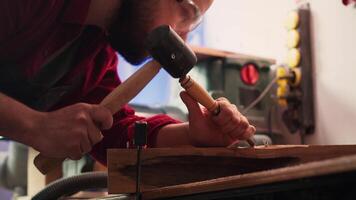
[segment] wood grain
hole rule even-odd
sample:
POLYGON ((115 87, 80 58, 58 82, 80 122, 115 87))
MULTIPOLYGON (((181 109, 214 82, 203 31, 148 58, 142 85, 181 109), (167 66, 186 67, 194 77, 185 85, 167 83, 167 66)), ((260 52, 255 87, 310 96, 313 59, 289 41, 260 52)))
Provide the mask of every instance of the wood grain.
POLYGON ((333 174, 352 171, 356 170, 356 155, 351 155, 349 156, 345 156, 338 158, 329 159, 320 161, 311 162, 299 165, 257 172, 239 175, 226 177, 204 181, 180 185, 165 187, 147 191, 143 193, 143 199, 152 199, 170 197, 187 195, 200 193, 242 188, 251 186, 255 186, 263 184, 267 184, 285 181, 295 180, 303 178, 313 177, 333 174))
MULTIPOLYGON (((356 145, 324 146, 293 146, 283 145, 281 146, 261 146, 254 148, 237 149, 215 148, 168 148, 146 149, 142 152, 142 188, 145 198, 157 198, 220 190, 253 185, 291 179, 291 178, 302 177, 343 170, 356 169, 356 156, 353 163, 342 167, 348 159, 337 160, 342 156, 351 156, 356 155, 356 145), (310 170, 305 172, 302 170, 310 170)), ((108 151, 108 170, 109 175, 108 184, 109 193, 131 193, 135 192, 135 178, 136 150, 128 149, 112 149, 108 151)))

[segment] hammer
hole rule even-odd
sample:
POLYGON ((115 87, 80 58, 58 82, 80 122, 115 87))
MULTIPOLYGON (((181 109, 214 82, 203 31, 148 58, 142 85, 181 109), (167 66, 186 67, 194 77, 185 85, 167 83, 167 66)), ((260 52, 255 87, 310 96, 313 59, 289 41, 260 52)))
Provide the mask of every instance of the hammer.
MULTIPOLYGON (((181 85, 186 91, 190 96, 206 108, 214 115, 218 115, 220 113, 220 109, 218 103, 209 95, 207 91, 203 88, 188 75, 187 74, 194 66, 197 62, 197 58, 195 54, 185 43, 171 27, 166 25, 164 25, 157 28, 150 33, 146 41, 146 47, 149 52, 154 59, 160 62, 165 70, 174 78, 178 78, 181 85)), ((256 145, 252 139, 246 139, 247 143, 251 146, 256 145)), ((251 126, 247 129, 251 131, 254 128, 251 126)))
MULTIPOLYGON (((122 106, 126 104, 138 94, 155 76, 160 70, 162 66, 173 78, 178 78, 182 86, 192 98, 208 109, 213 114, 218 115, 220 111, 219 105, 203 88, 186 74, 193 68, 197 61, 197 57, 194 53, 171 27, 166 25, 163 25, 153 30, 146 39, 146 47, 148 51, 154 59, 143 66, 104 98, 100 104, 110 110, 113 115, 120 110, 122 106)), ((50 158, 40 154, 34 158, 34 164, 42 174, 46 174, 52 170, 60 166, 65 158, 50 158)), ((249 141, 250 146, 254 146, 253 141, 249 141)))

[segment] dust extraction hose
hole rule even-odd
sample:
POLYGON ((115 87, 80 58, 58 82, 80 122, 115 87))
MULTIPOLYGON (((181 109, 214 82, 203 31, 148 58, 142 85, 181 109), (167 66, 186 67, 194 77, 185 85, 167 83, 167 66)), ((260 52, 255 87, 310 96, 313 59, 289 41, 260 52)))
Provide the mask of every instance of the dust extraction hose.
POLYGON ((75 193, 82 190, 98 188, 107 188, 107 172, 89 172, 78 175, 74 176, 60 179, 50 184, 45 188, 35 195, 31 200, 42 200, 57 199, 63 196, 67 196, 75 193))

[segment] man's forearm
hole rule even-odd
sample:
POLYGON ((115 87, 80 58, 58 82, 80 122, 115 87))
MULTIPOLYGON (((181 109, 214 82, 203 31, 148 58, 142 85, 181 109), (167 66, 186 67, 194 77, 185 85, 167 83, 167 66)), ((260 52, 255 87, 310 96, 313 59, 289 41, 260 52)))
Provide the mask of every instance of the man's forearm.
POLYGON ((172 124, 162 127, 157 136, 156 145, 156 147, 165 147, 184 146, 192 146, 191 142, 189 138, 189 124, 187 123, 181 123, 179 124, 172 124))
POLYGON ((28 145, 31 137, 29 133, 34 122, 39 114, 40 113, 36 111, 13 99, 1 93, 0 94, 0 135, 28 145))

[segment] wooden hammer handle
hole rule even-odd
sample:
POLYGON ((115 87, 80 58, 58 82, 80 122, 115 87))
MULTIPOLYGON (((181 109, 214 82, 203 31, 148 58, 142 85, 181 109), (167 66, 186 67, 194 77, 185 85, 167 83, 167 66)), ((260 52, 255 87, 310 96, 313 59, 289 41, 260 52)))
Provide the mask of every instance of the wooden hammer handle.
MULTIPOLYGON (((217 102, 209 95, 207 91, 196 82, 189 76, 187 75, 179 80, 180 83, 182 87, 186 90, 189 95, 212 113, 217 116, 220 112, 220 108, 217 102)), ((249 145, 251 146, 255 146, 255 145, 254 141, 250 138, 246 140, 249 145)), ((249 127, 249 129, 253 129, 253 127, 249 127)))
POLYGON ((161 65, 157 61, 153 60, 143 66, 137 71, 133 74, 125 81, 104 98, 100 104, 101 105, 109 109, 113 115, 121 109, 123 105, 127 104, 130 101, 154 78, 161 69, 161 65))
MULTIPOLYGON (((113 115, 120 110, 122 106, 126 104, 138 94, 154 77, 158 73, 161 68, 160 64, 153 60, 143 66, 126 80, 105 97, 100 104, 101 105, 109 109, 113 115)), ((42 174, 46 174, 50 171, 60 166, 65 159, 66 158, 50 158, 40 154, 34 158, 34 164, 37 168, 42 174)))

